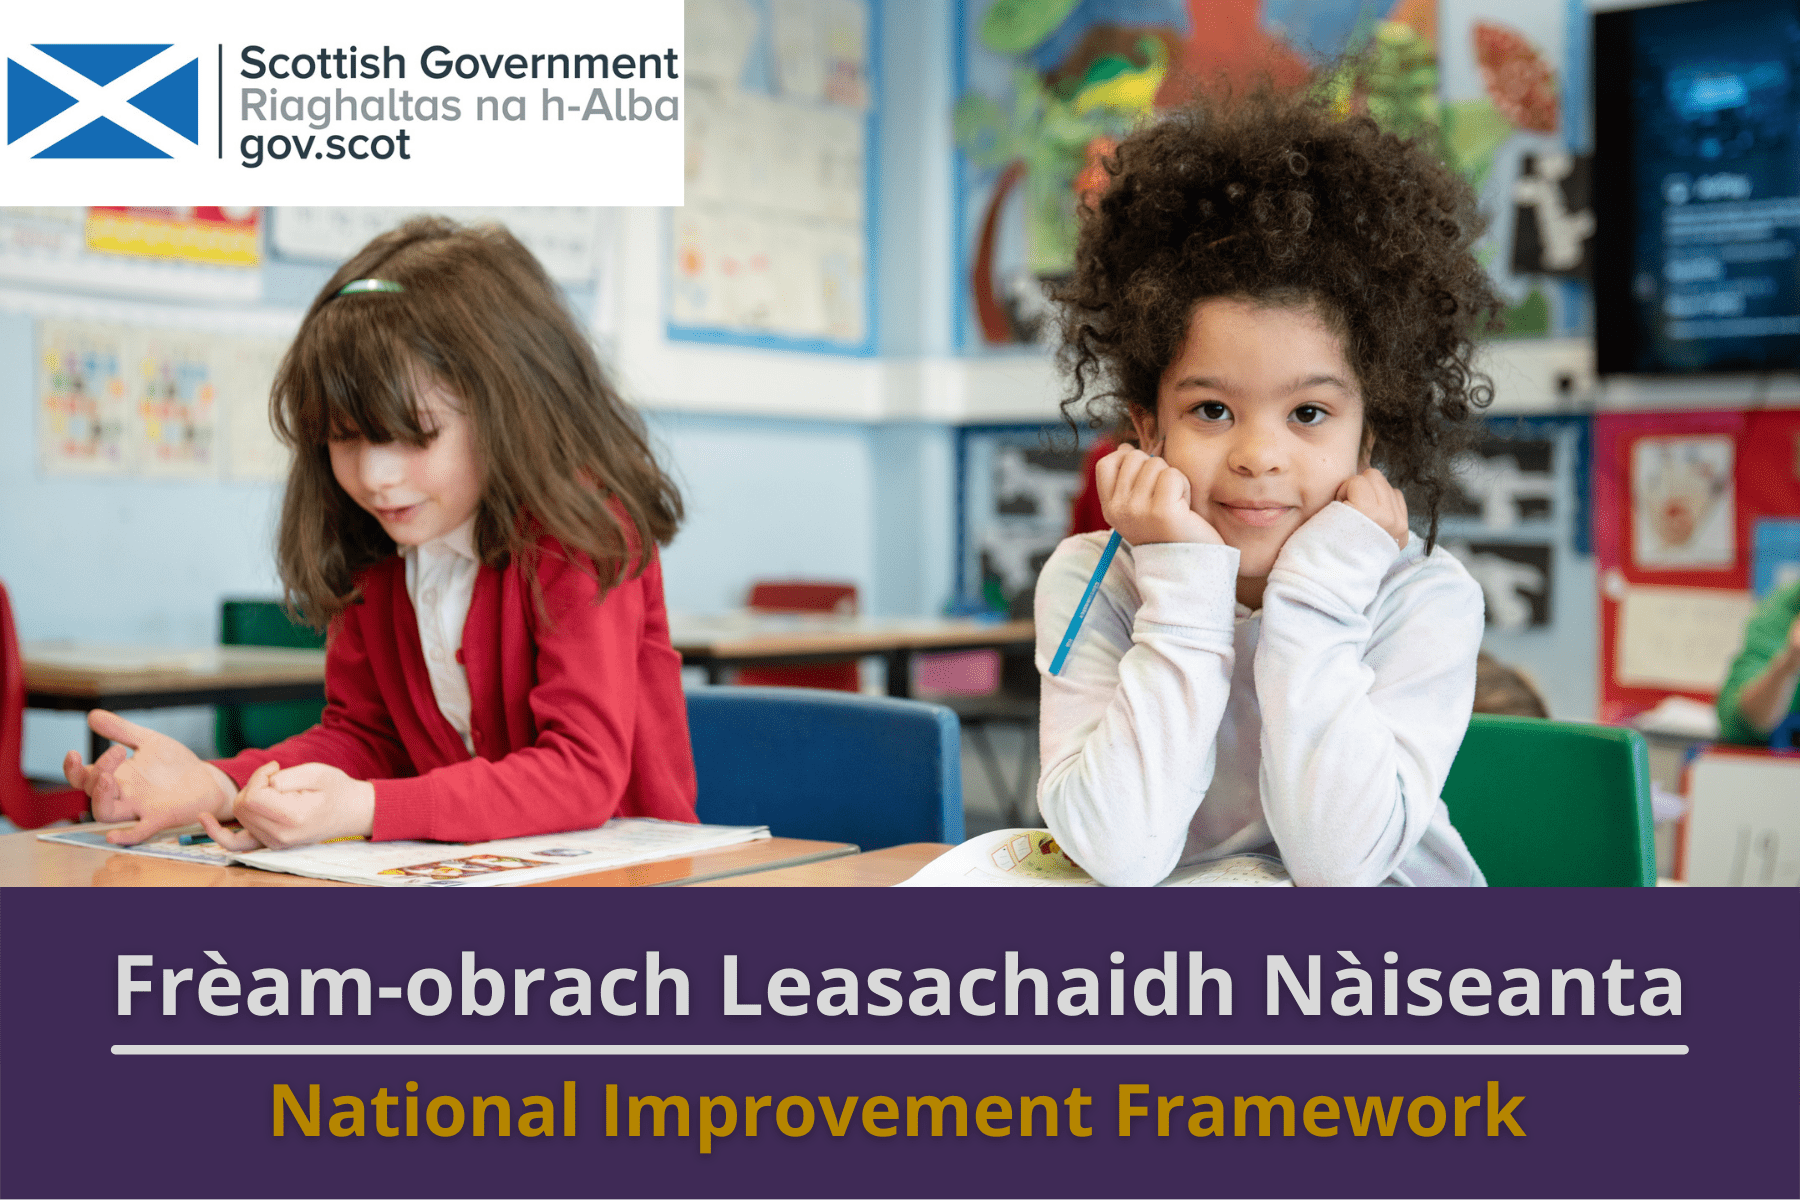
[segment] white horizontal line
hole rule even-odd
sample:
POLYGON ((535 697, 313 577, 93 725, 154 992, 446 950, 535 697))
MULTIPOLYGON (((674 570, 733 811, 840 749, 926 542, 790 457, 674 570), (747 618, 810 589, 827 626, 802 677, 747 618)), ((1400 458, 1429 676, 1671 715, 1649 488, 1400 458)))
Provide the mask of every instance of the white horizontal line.
POLYGON ((327 1045, 281 1044, 114 1044, 111 1053, 124 1056, 544 1056, 616 1057, 665 1056, 701 1057, 782 1056, 1161 1056, 1686 1056, 1689 1046, 1678 1044, 1374 1044, 1232 1044, 1210 1045, 1015 1044, 948 1044, 926 1045, 872 1044, 627 1044, 605 1045, 583 1044, 349 1044, 327 1045))

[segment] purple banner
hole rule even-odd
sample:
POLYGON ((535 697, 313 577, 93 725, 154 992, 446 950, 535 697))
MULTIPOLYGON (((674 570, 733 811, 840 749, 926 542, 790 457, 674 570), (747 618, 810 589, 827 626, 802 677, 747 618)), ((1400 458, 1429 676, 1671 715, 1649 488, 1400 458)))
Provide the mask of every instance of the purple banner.
POLYGON ((1038 891, 201 890, 11 891, 0 893, 0 1188, 5 1196, 1175 1196, 1794 1196, 1800 1189, 1794 1130, 1800 1115, 1800 895, 1738 890, 1277 893, 1268 890, 1038 891))

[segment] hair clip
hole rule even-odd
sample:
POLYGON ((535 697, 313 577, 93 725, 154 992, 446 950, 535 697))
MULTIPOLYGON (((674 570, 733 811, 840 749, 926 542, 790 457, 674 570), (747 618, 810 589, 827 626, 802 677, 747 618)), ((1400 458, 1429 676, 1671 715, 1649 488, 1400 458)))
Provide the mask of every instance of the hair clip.
POLYGON ((342 287, 334 294, 334 298, 357 293, 372 293, 376 292, 403 293, 406 289, 402 284, 393 281, 373 278, 365 278, 351 281, 342 287))

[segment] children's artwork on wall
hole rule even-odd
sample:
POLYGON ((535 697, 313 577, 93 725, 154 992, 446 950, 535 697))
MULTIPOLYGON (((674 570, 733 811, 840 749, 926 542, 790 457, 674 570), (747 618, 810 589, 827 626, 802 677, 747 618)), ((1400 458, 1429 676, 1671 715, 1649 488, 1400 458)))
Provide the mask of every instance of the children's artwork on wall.
POLYGON ((685 89, 687 139, 686 206, 670 214, 667 333, 671 339, 836 353, 873 354, 871 205, 876 83, 870 46, 876 10, 869 0, 689 0, 688 28, 695 32, 685 89))
POLYGON ((1716 692, 1743 640, 1743 631, 1754 605, 1742 591, 1704 588, 1640 586, 1627 589, 1619 605, 1616 678, 1622 686, 1708 693, 1716 692))
POLYGON ((45 206, 37 207, 0 207, 0 281, 67 292, 72 289, 108 295, 147 296, 199 301, 255 302, 262 296, 262 272, 257 269, 260 209, 140 209, 45 206))
MULTIPOLYGON (((1441 507, 1440 543, 1461 561, 1482 589, 1487 622, 1482 647, 1505 663, 1524 669, 1538 686, 1553 717, 1592 721, 1595 711, 1595 615, 1590 600, 1595 572, 1589 536, 1591 423, 1587 417, 1557 414, 1533 417, 1487 417, 1483 422, 1485 433, 1456 466, 1455 485, 1441 507)), ((1414 535, 1423 536, 1424 526, 1415 509, 1414 535)))
POLYGON ((286 342, 281 339, 123 327, 87 322, 45 320, 39 324, 38 439, 40 468, 46 475, 107 473, 166 479, 210 479, 277 480, 285 478, 289 454, 270 430, 268 394, 286 342))
POLYGON ((95 206, 87 209, 84 238, 89 249, 106 253, 252 268, 261 262, 260 237, 261 209, 254 207, 170 207, 160 208, 95 206))
POLYGON ((1509 634, 1550 625, 1553 608, 1553 546, 1547 543, 1527 543, 1447 540, 1444 544, 1482 587, 1488 626, 1509 634))
POLYGON ((126 331, 115 327, 75 322, 43 321, 38 326, 38 462, 43 474, 121 474, 132 468, 128 427, 132 399, 127 363, 126 331))
POLYGON ((1513 337, 1581 333, 1587 325, 1585 266, 1594 220, 1586 199, 1585 5, 1574 0, 1010 0, 962 0, 958 25, 958 232, 964 290, 959 293, 958 343, 970 349, 1041 342, 1052 332, 1044 289, 1073 270, 1078 204, 1108 181, 1102 161, 1130 130, 1215 85, 1245 90, 1265 78, 1282 88, 1304 84, 1328 63, 1339 73, 1324 82, 1347 110, 1367 113, 1396 134, 1428 138, 1477 191, 1492 228, 1478 250, 1508 303, 1507 328, 1513 337))
POLYGON ((131 373, 132 401, 132 437, 137 443, 139 473, 148 476, 204 478, 218 476, 218 390, 214 372, 220 349, 219 339, 204 335, 154 332, 137 338, 135 369, 131 373))
POLYGON ((1038 572, 1068 531, 1073 500, 1081 485, 1081 452, 1065 428, 1056 424, 995 427, 966 427, 959 431, 959 556, 956 588, 958 606, 969 610, 1005 612, 1016 617, 1030 617, 1038 572))
POLYGON ((1442 510, 1447 515, 1477 517, 1485 530, 1509 530, 1524 522, 1552 520, 1556 483, 1553 467, 1554 442, 1550 440, 1490 437, 1457 459, 1454 490, 1447 498, 1442 510))
POLYGON ((1755 599, 1760 601, 1772 592, 1800 581, 1800 519, 1758 518, 1753 523, 1752 544, 1752 589, 1755 599))
POLYGON ((1736 563, 1735 510, 1733 499, 1734 440, 1723 435, 1685 438, 1642 437, 1633 444, 1632 459, 1633 560, 1638 567, 1650 570, 1728 569, 1736 563))
POLYGON ((1595 537, 1600 569, 1601 719, 1619 722, 1654 706, 1671 693, 1712 700, 1739 645, 1754 600, 1751 591, 1753 559, 1765 579, 1772 579, 1781 560, 1784 526, 1800 521, 1800 473, 1795 469, 1800 410, 1604 413, 1595 418, 1595 537), (1770 533, 1756 532, 1767 521, 1770 533))

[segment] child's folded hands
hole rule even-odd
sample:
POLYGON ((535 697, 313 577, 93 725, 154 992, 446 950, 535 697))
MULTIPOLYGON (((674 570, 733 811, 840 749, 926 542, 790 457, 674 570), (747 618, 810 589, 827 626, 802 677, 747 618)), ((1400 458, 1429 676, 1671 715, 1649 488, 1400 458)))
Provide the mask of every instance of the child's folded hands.
POLYGON ((259 766, 233 801, 232 812, 243 829, 236 831, 227 830, 209 813, 200 818, 211 838, 228 849, 242 851, 261 847, 282 848, 371 833, 375 801, 373 784, 352 778, 341 770, 321 763, 306 763, 285 769, 272 761, 259 766))
POLYGON ((1124 445, 1096 463, 1096 483, 1106 521, 1126 542, 1134 546, 1176 542, 1223 544, 1220 534, 1192 507, 1191 483, 1183 471, 1130 445, 1124 445))

